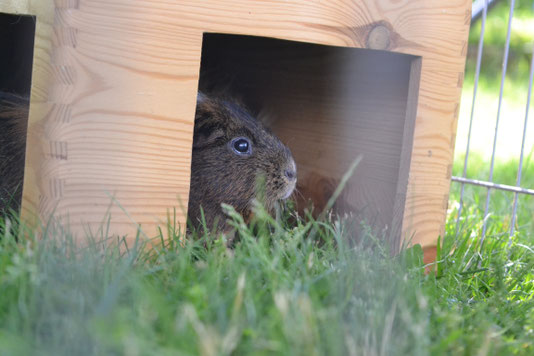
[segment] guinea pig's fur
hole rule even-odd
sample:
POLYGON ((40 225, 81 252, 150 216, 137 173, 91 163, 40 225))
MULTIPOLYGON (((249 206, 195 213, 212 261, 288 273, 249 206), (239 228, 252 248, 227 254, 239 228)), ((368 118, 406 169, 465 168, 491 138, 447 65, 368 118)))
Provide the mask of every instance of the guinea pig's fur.
POLYGON ((274 208, 276 201, 288 198, 293 192, 296 182, 296 166, 290 150, 273 134, 258 121, 239 103, 234 100, 209 96, 198 93, 194 130, 191 173, 191 188, 188 209, 188 217, 193 226, 198 227, 201 221, 201 207, 204 212, 207 228, 215 228, 223 233, 229 229, 220 204, 225 203, 232 206, 247 219, 250 214, 254 199, 258 199, 269 211, 274 208), (250 143, 250 154, 240 154, 234 148, 235 141, 242 138, 250 143))
POLYGON ((27 122, 29 107, 29 99, 10 94, 0 92, 0 213, 3 213, 9 209, 18 210, 21 198, 24 169, 25 153, 25 142, 27 122))

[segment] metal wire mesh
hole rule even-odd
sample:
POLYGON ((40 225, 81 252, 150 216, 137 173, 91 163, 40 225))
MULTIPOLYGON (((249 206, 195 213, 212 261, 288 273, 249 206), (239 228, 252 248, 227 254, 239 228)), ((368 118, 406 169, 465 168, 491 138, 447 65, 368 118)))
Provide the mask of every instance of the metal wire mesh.
POLYGON ((487 188, 482 231, 481 245, 483 243, 487 230, 487 226, 491 195, 492 190, 500 190, 509 191, 514 193, 514 200, 512 208, 510 227, 510 235, 514 235, 515 229, 518 201, 519 194, 523 194, 534 195, 534 189, 529 189, 521 186, 521 182, 529 113, 532 91, 534 71, 534 47, 531 56, 530 71, 525 116, 523 124, 522 141, 516 182, 515 186, 496 183, 493 180, 497 144, 503 99, 504 85, 507 73, 512 25, 514 14, 515 0, 511 0, 509 4, 509 11, 508 22, 505 45, 502 63, 501 78, 498 103, 493 141, 491 160, 488 180, 484 181, 467 178, 467 171, 473 127, 473 122, 475 119, 475 105, 477 97, 477 91, 479 84, 480 73, 484 43, 488 6, 495 2, 491 0, 478 0, 473 3, 473 18, 480 17, 481 25, 475 72, 473 95, 472 99, 468 133, 463 170, 461 177, 453 176, 452 181, 457 182, 461 184, 457 223, 457 231, 458 231, 464 203, 465 187, 466 184, 475 185, 487 188))

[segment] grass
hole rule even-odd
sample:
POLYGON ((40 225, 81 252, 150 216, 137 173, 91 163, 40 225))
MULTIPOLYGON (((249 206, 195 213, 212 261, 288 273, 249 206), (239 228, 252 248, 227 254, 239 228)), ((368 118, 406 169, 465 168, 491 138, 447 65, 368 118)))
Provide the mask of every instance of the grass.
MULTIPOLYGON (((463 354, 498 355, 508 354, 531 355, 534 350, 534 239, 523 229, 509 241, 504 223, 497 219, 491 221, 492 233, 479 251, 479 224, 465 224, 457 237, 453 207, 434 274, 425 275, 420 246, 405 249, 396 257, 390 257, 387 247, 372 235, 363 234, 357 243, 353 241, 353 223, 350 218, 317 220, 280 218, 276 221, 259 209, 254 224, 247 226, 235 215, 233 220, 241 240, 229 251, 222 241, 209 236, 183 240, 177 236, 152 251, 143 249, 144 241, 127 251, 121 247, 121 240, 89 238, 84 247, 76 246, 67 232, 50 222, 42 239, 38 240, 14 219, 1 221, 0 264, 0 355, 227 355, 231 354, 286 355, 419 355, 463 354)), ((480 210, 473 205, 466 209, 470 222, 480 222, 480 210)), ((508 166, 499 164, 497 173, 507 175, 508 166)), ((453 192, 451 206, 457 198, 453 192)))
MULTIPOLYGON (((516 0, 511 31, 509 61, 507 71, 506 91, 515 94, 525 92, 529 82, 524 80, 529 71, 530 59, 534 49, 534 8, 530 0, 516 0)), ((495 89, 493 92, 497 92, 500 85, 500 75, 505 46, 509 15, 510 1, 501 1, 492 9, 488 13, 485 27, 484 40, 484 47, 481 66, 481 85, 495 89)), ((472 24, 468 41, 469 46, 467 59, 466 72, 473 73, 476 65, 477 48, 481 30, 481 19, 472 24)))

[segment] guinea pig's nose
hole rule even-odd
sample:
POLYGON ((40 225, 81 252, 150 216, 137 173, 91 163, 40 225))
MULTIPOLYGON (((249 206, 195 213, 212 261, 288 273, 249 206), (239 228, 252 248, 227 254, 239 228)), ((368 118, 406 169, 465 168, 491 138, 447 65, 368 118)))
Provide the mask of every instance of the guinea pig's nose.
POLYGON ((285 169, 284 172, 285 176, 290 180, 294 180, 296 177, 296 171, 291 169, 285 169))

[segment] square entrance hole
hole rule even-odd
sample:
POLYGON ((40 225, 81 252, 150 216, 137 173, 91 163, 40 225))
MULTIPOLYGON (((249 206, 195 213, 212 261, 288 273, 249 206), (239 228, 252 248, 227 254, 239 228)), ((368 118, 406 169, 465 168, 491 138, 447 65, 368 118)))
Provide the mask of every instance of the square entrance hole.
POLYGON ((28 113, 31 83, 34 44, 36 20, 34 16, 16 15, 0 13, 0 66, 2 73, 0 77, 0 212, 9 209, 19 210, 21 202, 24 171, 28 113))
POLYGON ((421 58, 397 53, 305 43, 261 37, 205 33, 203 40, 199 89, 209 92, 221 92, 239 97, 253 113, 266 112, 271 121, 267 125, 291 150, 298 166, 297 202, 299 211, 311 201, 317 212, 322 210, 353 161, 361 155, 362 159, 333 208, 339 213, 350 212, 363 219, 376 231, 399 243, 402 226, 417 104, 421 58))

